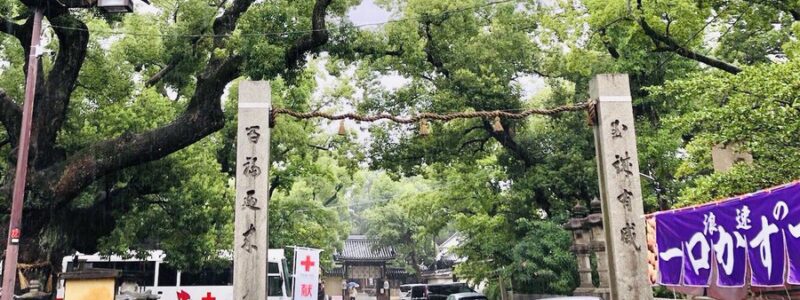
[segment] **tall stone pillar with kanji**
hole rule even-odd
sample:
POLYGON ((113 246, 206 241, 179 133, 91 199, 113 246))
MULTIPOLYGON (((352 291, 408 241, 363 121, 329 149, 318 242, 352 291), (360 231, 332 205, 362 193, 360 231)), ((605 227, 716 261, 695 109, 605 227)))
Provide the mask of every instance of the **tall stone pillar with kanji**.
POLYGON ((640 184, 638 156, 631 95, 628 76, 623 74, 602 74, 594 77, 590 83, 590 99, 596 101, 594 113, 594 131, 603 219, 606 241, 607 259, 610 277, 611 298, 615 300, 643 300, 654 299, 648 276, 648 268, 642 192, 640 184))
POLYGON ((234 211, 235 224, 234 229, 234 290, 233 294, 235 300, 267 300, 268 227, 268 174, 270 163, 269 149, 270 141, 269 121, 271 105, 271 89, 268 81, 252 81, 242 80, 239 85, 237 141, 236 196, 234 211))

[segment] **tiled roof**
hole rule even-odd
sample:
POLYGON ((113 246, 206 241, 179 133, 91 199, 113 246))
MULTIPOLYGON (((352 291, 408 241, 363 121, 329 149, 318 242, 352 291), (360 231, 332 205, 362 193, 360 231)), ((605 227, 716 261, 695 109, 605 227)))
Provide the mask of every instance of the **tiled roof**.
POLYGON ((379 247, 374 240, 370 240, 366 236, 360 235, 351 235, 345 242, 342 252, 337 255, 336 259, 340 261, 387 261, 395 258, 394 252, 391 247, 379 247))
POLYGON ((409 278, 412 277, 404 268, 399 268, 387 267, 386 274, 389 279, 399 280, 404 281, 409 278))
POLYGON ((323 270, 323 274, 326 276, 338 276, 343 277, 344 275, 344 271, 343 267, 334 267, 332 268, 323 270))

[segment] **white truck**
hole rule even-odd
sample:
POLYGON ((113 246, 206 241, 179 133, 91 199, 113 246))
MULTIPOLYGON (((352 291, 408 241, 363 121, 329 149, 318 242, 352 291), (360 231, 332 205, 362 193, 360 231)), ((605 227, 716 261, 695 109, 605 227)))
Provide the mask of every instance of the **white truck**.
MULTIPOLYGON (((97 268, 116 269, 121 271, 123 277, 137 277, 142 292, 150 292, 159 296, 161 300, 233 300, 232 263, 230 255, 220 255, 231 263, 216 267, 211 267, 195 272, 182 272, 170 266, 165 258, 162 250, 148 251, 148 259, 126 258, 118 256, 103 256, 96 254, 89 255, 78 253, 74 255, 64 257, 62 263, 62 272, 72 270, 75 260, 84 264, 86 268, 97 268)), ((289 300, 291 291, 285 256, 283 249, 268 249, 268 300, 289 300)), ((63 300, 64 294, 64 280, 59 280, 57 288, 57 300, 63 300)))

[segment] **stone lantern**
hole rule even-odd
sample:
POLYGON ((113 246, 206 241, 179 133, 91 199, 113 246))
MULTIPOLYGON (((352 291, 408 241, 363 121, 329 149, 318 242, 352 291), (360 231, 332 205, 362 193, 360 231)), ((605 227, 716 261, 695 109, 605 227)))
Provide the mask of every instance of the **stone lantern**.
POLYGON ((578 287, 572 293, 577 296, 593 296, 600 297, 604 299, 610 299, 609 274, 605 240, 605 235, 603 227, 603 216, 601 210, 601 204, 599 199, 595 198, 590 203, 590 210, 579 203, 573 208, 572 216, 564 226, 565 229, 571 231, 573 240, 573 245, 569 248, 576 255, 580 282, 578 287), (592 273, 591 258, 594 254, 597 262, 596 270, 599 275, 599 286, 595 287, 592 280, 592 273))
POLYGON ((597 265, 597 270, 599 277, 599 284, 593 293, 597 296, 603 297, 605 299, 609 299, 610 295, 610 286, 609 288, 610 279, 606 246, 605 234, 603 224, 603 215, 601 209, 601 203, 598 198, 594 198, 590 203, 590 213, 586 218, 586 225, 591 232, 591 237, 590 248, 596 257, 597 265))
POLYGON ((573 209, 572 216, 564 226, 564 228, 572 233, 573 244, 570 248, 571 252, 575 253, 577 260, 580 284, 574 292, 575 295, 593 295, 595 288, 592 282, 591 254, 590 250, 591 236, 592 234, 591 229, 586 226, 586 219, 588 210, 578 202, 573 209))

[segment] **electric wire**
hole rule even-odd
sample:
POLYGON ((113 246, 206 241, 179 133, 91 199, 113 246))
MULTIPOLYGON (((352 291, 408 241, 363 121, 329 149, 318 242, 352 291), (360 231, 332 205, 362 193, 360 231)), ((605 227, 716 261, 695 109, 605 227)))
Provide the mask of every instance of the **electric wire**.
MULTIPOLYGON (((52 25, 49 27, 54 28, 92 32, 97 34, 114 35, 125 35, 151 37, 179 37, 200 38, 205 37, 218 38, 230 37, 235 35, 244 36, 286 36, 298 34, 307 34, 322 31, 332 31, 329 29, 316 29, 298 30, 274 32, 246 32, 222 34, 206 34, 152 33, 147 33, 113 30, 91 30, 87 28, 52 25)), ((359 28, 377 26, 393 23, 398 23, 407 21, 424 19, 434 16, 438 17, 475 10, 506 3, 519 2, 524 0, 500 0, 488 2, 484 4, 471 6, 443 11, 435 15, 425 14, 417 16, 372 23, 357 24, 352 27, 359 28)))

